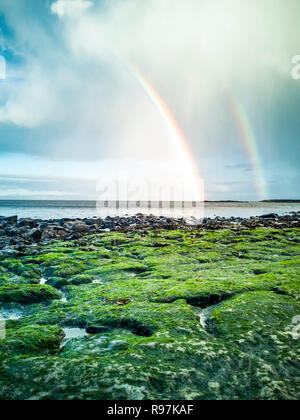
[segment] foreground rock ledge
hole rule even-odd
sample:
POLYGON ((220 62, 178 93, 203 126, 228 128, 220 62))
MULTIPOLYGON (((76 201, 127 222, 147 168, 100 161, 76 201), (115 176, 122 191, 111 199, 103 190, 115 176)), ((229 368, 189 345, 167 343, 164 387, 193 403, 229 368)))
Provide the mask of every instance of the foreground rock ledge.
MULTIPOLYGON (((0 316, 6 320, 6 340, 0 340, 0 399, 7 399, 218 399, 299 399, 299 339, 297 325, 300 312, 299 253, 300 231, 298 227, 288 227, 296 221, 289 218, 283 228, 266 227, 259 219, 253 223, 262 223, 261 227, 246 227, 251 221, 232 222, 230 230, 226 221, 214 222, 217 228, 182 227, 178 229, 161 229, 127 228, 120 232, 102 232, 72 240, 51 241, 47 244, 36 243, 19 251, 18 256, 4 253, 0 259, 0 316)), ((264 218, 269 222, 284 223, 281 219, 264 218)))

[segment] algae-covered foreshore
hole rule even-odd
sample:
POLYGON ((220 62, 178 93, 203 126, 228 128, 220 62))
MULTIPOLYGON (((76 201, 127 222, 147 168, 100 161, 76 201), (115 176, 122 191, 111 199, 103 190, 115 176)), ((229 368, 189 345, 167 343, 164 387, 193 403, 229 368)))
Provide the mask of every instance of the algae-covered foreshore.
POLYGON ((102 226, 101 230, 76 237, 26 243, 2 253, 0 263, 0 319, 6 319, 6 338, 0 340, 0 399, 167 399, 263 399, 296 399, 300 398, 298 326, 300 315, 300 256, 300 234, 298 214, 284 222, 271 215, 257 220, 207 222, 197 226, 181 225, 168 220, 168 225, 148 224, 109 231, 102 226))

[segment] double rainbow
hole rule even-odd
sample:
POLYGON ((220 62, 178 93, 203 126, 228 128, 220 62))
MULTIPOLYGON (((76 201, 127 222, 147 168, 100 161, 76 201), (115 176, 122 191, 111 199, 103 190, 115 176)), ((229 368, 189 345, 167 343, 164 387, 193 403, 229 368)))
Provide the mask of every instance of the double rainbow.
MULTIPOLYGON (((137 67, 131 63, 126 63, 127 68, 135 79, 139 82, 144 91, 154 105, 166 124, 173 140, 175 146, 185 162, 186 171, 192 181, 195 192, 196 201, 204 201, 204 195, 199 171, 190 146, 183 132, 166 103, 152 85, 137 67)), ((244 145, 253 173, 254 181, 258 200, 262 200, 268 198, 267 183, 264 176, 262 161, 257 143, 250 121, 242 104, 235 98, 229 94, 229 103, 236 125, 239 130, 241 139, 244 145)))

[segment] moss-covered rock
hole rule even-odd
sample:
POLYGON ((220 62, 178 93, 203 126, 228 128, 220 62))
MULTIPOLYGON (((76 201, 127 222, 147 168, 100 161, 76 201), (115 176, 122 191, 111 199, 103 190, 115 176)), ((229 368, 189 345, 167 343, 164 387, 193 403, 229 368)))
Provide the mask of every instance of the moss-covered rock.
MULTIPOLYGON (((7 339, 0 342, 0 398, 7 399, 299 399, 299 343, 295 338, 293 321, 300 315, 300 262, 299 229, 250 229, 238 227, 231 230, 204 231, 151 231, 140 233, 110 233, 85 237, 78 241, 54 242, 47 246, 37 246, 34 256, 27 255, 17 260, 7 259, 0 262, 0 305, 17 302, 21 318, 7 321, 7 339), (47 285, 37 285, 41 276, 47 280, 47 285)), ((9 310, 0 310, 0 314, 10 314, 9 310)))
POLYGON ((263 291, 257 292, 245 293, 220 305, 213 312, 208 324, 209 331, 219 339, 230 342, 249 356, 249 363, 256 363, 260 372, 265 378, 260 385, 258 395, 261 399, 270 398, 284 398, 291 399, 296 397, 295 392, 299 385, 298 380, 300 365, 300 357, 299 342, 293 336, 293 319, 300 315, 300 302, 291 297, 263 291))
POLYGON ((50 301, 54 299, 59 299, 62 295, 50 286, 34 285, 12 285, 8 286, 0 287, 0 302, 5 303, 13 302, 27 304, 46 301, 50 301))
POLYGON ((41 277, 41 272, 38 266, 29 263, 24 265, 21 261, 9 259, 10 260, 5 260, 1 262, 2 267, 3 267, 9 272, 27 279, 40 279, 41 277))
POLYGON ((58 352, 60 344, 64 337, 64 333, 62 329, 56 326, 50 326, 30 325, 19 328, 13 328, 13 323, 9 323, 12 328, 7 328, 6 333, 6 340, 0 340, 0 359, 19 356, 31 356, 53 354, 58 352))

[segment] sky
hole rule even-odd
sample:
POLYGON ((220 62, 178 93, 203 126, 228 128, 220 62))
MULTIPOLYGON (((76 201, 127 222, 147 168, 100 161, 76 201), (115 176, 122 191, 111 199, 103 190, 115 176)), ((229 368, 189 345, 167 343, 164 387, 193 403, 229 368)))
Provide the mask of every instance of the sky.
POLYGON ((37 0, 0 0, 0 199, 96 199, 102 184, 113 177, 158 177, 174 184, 189 176, 189 168, 196 164, 199 178, 203 181, 206 200, 300 199, 299 141, 300 137, 300 51, 299 0, 37 0), (174 126, 181 132, 181 145, 174 126))

